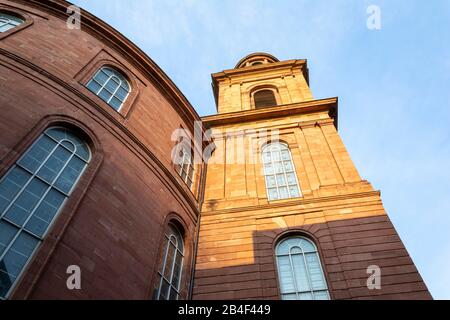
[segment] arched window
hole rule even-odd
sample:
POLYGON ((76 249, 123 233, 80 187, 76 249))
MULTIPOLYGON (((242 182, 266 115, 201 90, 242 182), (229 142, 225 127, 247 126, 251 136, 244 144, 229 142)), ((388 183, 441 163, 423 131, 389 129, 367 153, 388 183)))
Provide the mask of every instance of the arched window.
POLYGON ((182 150, 183 156, 183 158, 180 166, 179 173, 181 177, 188 187, 191 188, 193 183, 193 176, 194 168, 191 153, 184 149, 182 150))
POLYGON ((269 201, 301 197, 301 194, 290 151, 287 145, 283 143, 277 142, 265 145, 262 150, 262 157, 266 183, 266 188, 269 201))
POLYGON ((87 88, 99 97, 118 112, 126 100, 131 90, 128 82, 123 74, 109 67, 102 67, 90 81, 87 85, 87 88))
POLYGON ((11 15, 3 12, 0 12, 0 33, 5 32, 16 27, 24 22, 24 20, 16 16, 11 15))
POLYGON ((154 294, 154 300, 178 300, 180 293, 180 286, 182 271, 184 256, 184 246, 182 234, 176 226, 170 223, 167 232, 166 230, 163 249, 163 259, 160 267, 158 271, 158 278, 154 294))
POLYGON ((257 91, 254 95, 254 101, 255 107, 256 109, 260 108, 264 108, 276 106, 277 104, 276 98, 274 92, 271 90, 265 89, 267 90, 263 90, 257 91))
POLYGON ((189 144, 184 142, 178 142, 177 146, 174 151, 176 152, 173 156, 173 162, 179 175, 189 188, 191 188, 193 183, 194 164, 193 160, 192 151, 189 144))
POLYGON ((282 298, 284 300, 329 300, 330 298, 327 285, 322 268, 319 255, 315 244, 305 237, 295 236, 283 240, 276 246, 276 253, 278 273, 282 298))
POLYGON ((91 157, 89 147, 85 142, 70 131, 63 128, 50 128, 41 135, 0 181, 0 298, 6 298, 32 255, 44 238, 50 226, 68 198, 89 162, 91 157))

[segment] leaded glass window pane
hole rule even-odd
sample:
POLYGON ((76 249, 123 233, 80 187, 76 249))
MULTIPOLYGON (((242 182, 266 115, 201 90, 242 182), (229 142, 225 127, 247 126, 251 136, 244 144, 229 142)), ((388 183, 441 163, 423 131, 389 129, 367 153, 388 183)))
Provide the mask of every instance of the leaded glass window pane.
POLYGON ((329 300, 330 298, 327 285, 320 261, 316 246, 310 240, 303 237, 296 236, 282 240, 277 246, 276 250, 277 264, 281 295, 283 300, 329 300))
POLYGON ((22 272, 33 253, 43 240, 49 228, 87 166, 91 156, 88 145, 69 130, 62 128, 52 128, 45 131, 0 181, 0 298, 6 298, 22 272))
POLYGON ((113 69, 109 67, 103 67, 98 71, 92 79, 88 82, 87 87, 89 90, 98 96, 104 101, 110 105, 114 110, 119 111, 123 105, 131 91, 131 88, 128 81, 122 73, 113 69))
POLYGON ((174 161, 178 168, 178 172, 180 176, 189 188, 191 188, 193 183, 194 166, 192 154, 189 147, 183 144, 179 144, 178 151, 176 157, 174 161))
POLYGON ((158 272, 158 286, 155 290, 153 298, 157 300, 177 300, 179 297, 181 277, 184 257, 184 247, 182 234, 175 225, 170 225, 165 235, 165 242, 163 260, 158 272))
POLYGON ((0 33, 5 32, 16 27, 24 22, 23 19, 20 18, 6 13, 0 12, 0 33))
POLYGON ((283 143, 270 143, 263 148, 262 155, 263 165, 266 183, 267 193, 269 201, 293 198, 298 198, 302 196, 301 194, 290 151, 287 145, 283 143))

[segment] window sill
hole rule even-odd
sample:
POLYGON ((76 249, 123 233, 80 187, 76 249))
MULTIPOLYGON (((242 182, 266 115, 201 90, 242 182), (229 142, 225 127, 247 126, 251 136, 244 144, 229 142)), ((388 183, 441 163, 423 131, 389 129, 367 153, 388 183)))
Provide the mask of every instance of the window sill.
POLYGON ((305 198, 302 196, 299 197, 291 198, 282 199, 272 200, 267 199, 268 203, 271 204, 281 203, 293 201, 303 200, 305 198))

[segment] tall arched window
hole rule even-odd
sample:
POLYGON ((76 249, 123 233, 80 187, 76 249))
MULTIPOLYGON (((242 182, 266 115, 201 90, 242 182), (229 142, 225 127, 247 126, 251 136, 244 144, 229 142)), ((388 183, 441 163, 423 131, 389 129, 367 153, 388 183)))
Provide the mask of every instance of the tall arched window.
POLYGON ((122 107, 128 96, 131 90, 130 86, 124 75, 118 71, 113 69, 109 67, 102 67, 90 81, 87 85, 87 88, 99 97, 117 111, 122 107))
POLYGON ((175 166, 176 170, 189 189, 191 188, 193 184, 194 164, 193 157, 191 148, 190 144, 182 141, 179 141, 174 149, 173 160, 172 160, 175 166))
POLYGON ((269 107, 276 106, 277 104, 276 98, 274 92, 271 90, 265 89, 267 90, 263 90, 257 91, 254 95, 254 101, 255 107, 256 109, 269 107))
POLYGON ((180 286, 184 256, 184 245, 182 233, 180 231, 175 225, 169 224, 167 232, 166 230, 163 249, 163 259, 160 267, 158 271, 158 278, 154 294, 154 300, 178 300, 180 293, 180 286))
POLYGON ((0 12, 0 33, 5 32, 16 27, 24 22, 24 20, 18 17, 2 12, 0 12))
POLYGON ((179 173, 181 177, 188 187, 189 188, 191 188, 193 183, 193 176, 194 168, 192 158, 192 156, 190 152, 184 148, 183 148, 181 152, 182 152, 182 160, 180 164, 179 173))
POLYGON ((68 198, 77 182, 83 173, 90 160, 91 154, 88 146, 85 142, 70 131, 63 128, 50 128, 41 135, 0 181, 0 298, 6 298, 36 249, 43 240, 50 226, 68 198))
POLYGON ((269 201, 301 197, 301 194, 290 151, 287 145, 280 142, 266 144, 262 150, 262 155, 266 184, 266 188, 269 201))
POLYGON ((319 255, 315 244, 305 237, 295 236, 283 240, 276 246, 276 255, 281 294, 283 300, 329 300, 330 298, 327 285, 322 268, 319 255))

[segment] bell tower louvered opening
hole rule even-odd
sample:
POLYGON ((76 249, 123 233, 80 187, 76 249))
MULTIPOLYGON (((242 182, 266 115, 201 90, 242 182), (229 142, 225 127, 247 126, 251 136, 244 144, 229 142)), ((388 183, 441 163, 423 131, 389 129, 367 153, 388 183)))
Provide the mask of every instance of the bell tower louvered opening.
POLYGON ((271 90, 263 90, 259 91, 254 94, 254 98, 255 108, 258 109, 263 108, 272 107, 277 105, 277 103, 274 92, 271 90))

